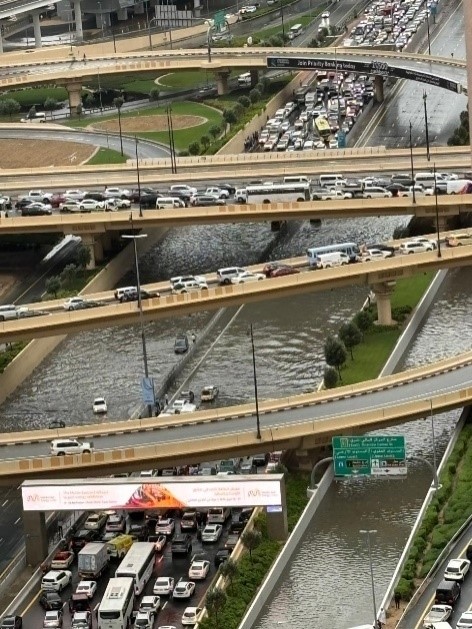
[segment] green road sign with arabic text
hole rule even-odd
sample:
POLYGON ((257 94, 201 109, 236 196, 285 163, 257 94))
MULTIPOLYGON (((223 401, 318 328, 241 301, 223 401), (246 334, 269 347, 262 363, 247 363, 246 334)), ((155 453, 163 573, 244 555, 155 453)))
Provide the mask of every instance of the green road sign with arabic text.
POLYGON ((404 476, 407 472, 405 445, 404 436, 338 436, 332 438, 333 455, 335 476, 340 477, 364 475, 387 476, 404 476))

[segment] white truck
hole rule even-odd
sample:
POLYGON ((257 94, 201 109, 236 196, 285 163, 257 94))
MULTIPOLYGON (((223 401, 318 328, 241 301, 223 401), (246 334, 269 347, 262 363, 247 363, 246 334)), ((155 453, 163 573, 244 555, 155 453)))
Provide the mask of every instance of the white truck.
POLYGON ((109 556, 106 543, 98 542, 92 542, 85 545, 83 549, 78 554, 78 571, 80 578, 95 580, 101 576, 101 575, 107 567, 109 560, 109 556))
POLYGON ((46 204, 50 203, 54 193, 41 190, 31 190, 25 195, 21 195, 18 197, 18 201, 25 199, 30 199, 37 202, 41 202, 46 204))

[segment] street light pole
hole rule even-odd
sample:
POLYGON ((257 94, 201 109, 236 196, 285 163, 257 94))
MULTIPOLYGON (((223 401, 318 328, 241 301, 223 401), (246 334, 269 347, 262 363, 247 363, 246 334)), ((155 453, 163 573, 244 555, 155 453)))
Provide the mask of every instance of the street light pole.
POLYGON ((149 18, 148 4, 146 3, 145 2, 146 19, 148 28, 149 48, 152 52, 153 48, 152 45, 151 28, 151 24, 149 18))
POLYGON ((118 113, 119 132, 120 138, 120 147, 122 157, 124 155, 123 148, 122 130, 121 121, 121 105, 117 107, 118 113))
POLYGON ((138 140, 136 134, 135 136, 135 151, 136 159, 137 181, 138 190, 139 202, 139 216, 141 217, 143 216, 142 209, 141 191, 140 180, 139 158, 138 151, 138 140))
POLYGON ((410 150, 411 172, 412 185, 413 195, 413 200, 412 198, 414 205, 416 202, 416 193, 415 189, 414 170, 413 154, 412 135, 412 124, 410 120, 409 127, 409 142, 410 150))
POLYGON ((371 541, 371 534, 376 534, 378 530, 372 529, 368 530, 360 530, 359 533, 367 536, 368 552, 371 579, 372 597, 374 617, 374 621, 373 626, 377 628, 377 608, 375 594, 375 588, 373 568, 372 558, 371 541))
MULTIPOLYGON (((147 237, 147 234, 136 234, 123 234, 121 238, 133 241, 135 265, 136 279, 140 325, 141 332, 142 350, 145 378, 148 379, 149 375, 147 351, 143 314, 141 292, 141 288, 138 257, 137 248, 137 240, 142 239, 147 237)), ((148 417, 152 417, 152 405, 148 404, 147 409, 148 413, 148 417)), ((134 231, 134 229, 132 213, 130 213, 131 230, 134 231)))
POLYGON ((438 191, 436 173, 436 167, 434 162, 433 164, 434 184, 435 206, 436 220, 437 242, 437 257, 440 258, 442 257, 441 250, 440 236, 439 219, 438 195, 438 191))
POLYGON ((172 110, 170 105, 166 107, 168 129, 169 141, 170 152, 171 162, 171 172, 176 175, 177 172, 175 149, 174 138, 172 118, 172 110))
POLYGON ((431 50, 430 31, 429 14, 429 10, 427 7, 427 17, 426 15, 427 23, 427 29, 428 49, 428 55, 431 56, 431 50))
POLYGON ((427 106, 427 95, 425 90, 423 93, 424 110, 425 124, 425 136, 426 140, 427 156, 427 160, 430 161, 430 154, 429 133, 428 119, 427 106))
POLYGON ((433 404, 431 399, 430 404, 431 414, 430 412, 431 420, 432 437, 433 459, 433 467, 434 483, 434 487, 437 489, 439 486, 437 471, 436 447, 435 436, 435 428, 433 410, 433 404))
POLYGON ((282 29, 282 33, 283 41, 282 46, 285 47, 285 34, 284 15, 284 6, 283 1, 285 0, 282 0, 281 5, 281 15, 282 29))
POLYGON ((257 439, 261 440, 260 424, 260 420, 258 399, 257 376, 256 367, 255 354, 255 350, 253 332, 253 326, 251 322, 250 327, 250 333, 252 350, 253 370, 254 391, 255 395, 256 422, 256 428, 257 430, 256 435, 257 439))

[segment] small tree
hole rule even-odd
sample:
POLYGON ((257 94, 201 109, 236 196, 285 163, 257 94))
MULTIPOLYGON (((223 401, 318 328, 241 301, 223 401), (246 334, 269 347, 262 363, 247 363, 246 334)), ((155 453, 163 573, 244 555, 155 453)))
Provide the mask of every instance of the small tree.
POLYGON ((225 109, 223 112, 223 118, 227 124, 232 124, 236 122, 236 117, 233 110, 231 109, 225 109))
POLYGON ((188 151, 190 155, 198 155, 200 152, 200 146, 199 142, 195 141, 188 146, 188 151))
POLYGON ((91 260, 91 252, 89 248, 82 244, 76 249, 75 259, 77 266, 81 269, 86 269, 89 264, 90 264, 91 260))
POLYGON ((36 110, 36 107, 33 105, 30 109, 27 115, 27 119, 33 119, 37 112, 36 110))
POLYGON ((52 112, 57 108, 58 104, 56 99, 52 98, 47 98, 44 103, 44 107, 45 111, 49 111, 51 119, 52 119, 52 112))
POLYGON ((200 142, 204 149, 206 152, 206 150, 209 146, 211 142, 210 138, 206 135, 204 135, 200 138, 200 142))
POLYGON ((244 545, 248 550, 250 555, 251 563, 252 561, 252 551, 256 549, 259 545, 261 541, 261 535, 258 531, 252 530, 243 532, 241 536, 241 540, 244 545))
POLYGON ((216 125, 212 125, 209 130, 209 134, 212 136, 213 140, 217 140, 215 139, 220 135, 221 131, 221 130, 220 126, 216 125))
POLYGON ((76 115, 80 118, 83 112, 83 107, 82 103, 78 103, 76 107, 76 115))
POLYGON ((113 99, 113 103, 114 107, 118 110, 120 110, 124 103, 124 99, 122 96, 118 96, 113 99))
POLYGON ((251 104, 250 99, 245 95, 241 96, 240 96, 237 101, 243 108, 247 109, 251 104))
POLYGON ((45 281, 45 286, 47 293, 52 294, 56 299, 58 293, 61 288, 61 281, 59 277, 60 276, 53 276, 49 278, 45 281))
POLYGON ((87 92, 84 97, 84 104, 86 108, 90 109, 94 108, 95 104, 95 97, 93 93, 89 92, 87 92))
POLYGON ((149 95, 149 100, 153 102, 158 102, 159 100, 160 95, 160 91, 157 87, 151 89, 149 95))
POLYGON ((232 583, 233 579, 237 576, 239 570, 237 562, 229 558, 220 565, 220 572, 229 582, 231 588, 232 583))
POLYGON ((12 119, 12 115, 18 113, 21 109, 20 105, 17 100, 11 99, 0 100, 0 115, 8 115, 10 119, 12 119))
POLYGON ((353 319, 353 323, 357 326, 359 330, 363 333, 367 332, 371 328, 373 324, 373 318, 371 313, 367 310, 362 310, 355 314, 353 319))
POLYGON ((330 335, 325 342, 324 353, 327 364, 337 369, 340 380, 342 380, 340 371, 342 366, 345 364, 347 356, 347 351, 342 341, 330 335))
POLYGON ((362 334, 360 330, 356 324, 352 321, 342 325, 339 331, 339 337, 344 344, 347 350, 350 352, 351 358, 353 361, 353 348, 357 345, 362 341, 362 334))
POLYGON ((233 112, 236 118, 239 119, 243 113, 244 109, 242 105, 238 103, 236 103, 233 108, 233 112))
POLYGON ((74 264, 68 264, 61 273, 60 278, 62 285, 68 286, 72 284, 77 278, 78 272, 78 267, 74 264))
POLYGON ((224 591, 219 588, 213 587, 208 590, 206 595, 205 602, 205 606, 211 618, 214 616, 216 628, 219 629, 219 619, 218 617, 219 613, 225 605, 227 597, 224 591))
POLYGON ((326 389, 331 389, 336 387, 338 383, 339 377, 338 379, 338 374, 335 368, 329 366, 324 368, 324 373, 323 378, 324 384, 326 389))
POLYGON ((254 104, 258 102, 261 98, 261 94, 258 89, 253 88, 249 93, 249 97, 252 104, 254 104))

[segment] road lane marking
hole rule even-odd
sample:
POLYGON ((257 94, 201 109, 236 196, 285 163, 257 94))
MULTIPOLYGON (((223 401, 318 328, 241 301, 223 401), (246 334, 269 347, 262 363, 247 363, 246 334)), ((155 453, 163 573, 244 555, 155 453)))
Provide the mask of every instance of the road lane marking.
POLYGON ((41 590, 36 593, 26 607, 20 614, 23 618, 24 617, 33 605, 39 598, 41 591, 41 590))
POLYGON ((2 505, 2 507, 6 507, 5 506, 8 502, 8 500, 5 500, 2 505))
POLYGON ((14 524, 18 524, 20 522, 21 518, 21 517, 22 516, 18 517, 14 524))

